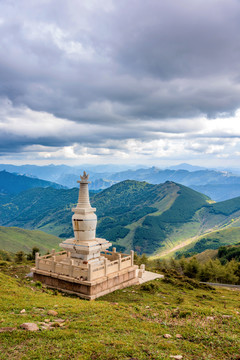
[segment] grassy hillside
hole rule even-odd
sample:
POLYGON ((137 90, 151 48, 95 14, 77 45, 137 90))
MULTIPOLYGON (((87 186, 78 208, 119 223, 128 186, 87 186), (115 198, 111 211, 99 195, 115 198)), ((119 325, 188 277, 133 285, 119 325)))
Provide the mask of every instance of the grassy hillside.
POLYGON ((31 188, 41 187, 45 188, 48 187, 52 187, 56 189, 60 189, 64 187, 63 186, 52 182, 39 179, 30 177, 24 175, 20 175, 12 173, 10 173, 6 171, 0 171, 0 193, 5 194, 16 194, 31 188))
POLYGON ((209 259, 213 259, 212 260, 217 258, 218 250, 217 250, 208 249, 200 253, 194 255, 194 256, 200 264, 201 263, 206 263, 209 259))
POLYGON ((64 190, 58 190, 51 188, 34 188, 6 199, 6 202, 0 206, 0 225, 9 226, 15 226, 27 229, 40 229, 50 234, 58 236, 62 234, 68 236, 68 235, 72 236, 72 228, 71 219, 72 215, 71 208, 76 202, 78 197, 78 189, 64 190))
MULTIPOLYGON (((158 185, 152 185, 145 182, 123 181, 97 194, 92 194, 91 200, 92 206, 97 208, 98 221, 97 236, 108 238, 119 250, 128 251, 133 248, 140 253, 144 252, 150 254, 162 247, 169 247, 188 236, 193 236, 198 233, 200 224, 195 215, 196 211, 208 203, 208 197, 181 185, 170 182, 158 185)), ((61 237, 69 237, 73 236, 71 220, 72 213, 71 209, 77 201, 78 195, 78 189, 64 190, 58 190, 50 188, 44 189, 39 188, 26 191, 14 196, 5 198, 0 207, 0 221, 3 226, 16 226, 28 229, 39 229, 61 237)))
MULTIPOLYGON (((164 184, 154 185, 146 183, 128 180, 117 184, 97 194, 91 194, 91 205, 97 208, 98 223, 97 236, 106 238, 121 251, 128 251, 132 248, 139 253, 153 254, 157 257, 167 251, 177 252, 185 243, 192 248, 202 234, 215 230, 225 229, 229 227, 240 227, 240 197, 219 203, 212 203, 208 197, 182 185, 168 181, 164 184)), ((0 197, 0 225, 7 226, 16 226, 27 229, 39 229, 51 234, 65 238, 73 236, 71 219, 72 215, 71 208, 76 204, 78 196, 78 188, 68 190, 48 188, 37 188, 28 190, 17 195, 0 197)))
MULTIPOLYGON (((217 249, 213 250, 214 249, 208 249, 203 251, 203 252, 195 254, 189 257, 188 256, 192 254, 189 252, 185 253, 187 256, 187 259, 191 259, 196 258, 196 260, 200 263, 205 263, 210 259, 214 260, 215 259, 220 259, 221 263, 224 264, 234 259, 235 260, 239 263, 240 261, 240 243, 239 243, 235 245, 231 245, 221 246, 217 249)), ((239 270, 237 272, 238 276, 240 275, 239 270)), ((181 259, 181 254, 177 257, 181 259)))
POLYGON ((0 249, 3 250, 14 253, 21 250, 29 254, 34 246, 38 247, 42 253, 45 253, 53 248, 58 249, 59 247, 60 239, 55 236, 47 234, 41 231, 19 229, 21 228, 9 227, 10 228, 0 226, 0 249))
POLYGON ((210 290, 199 287, 194 281, 189 282, 168 278, 164 281, 159 279, 149 283, 120 290, 91 302, 68 296, 40 287, 29 280, 23 280, 24 270, 21 265, 20 274, 16 268, 4 272, 18 273, 19 279, 12 278, 0 272, 0 313, 1 325, 0 359, 4 360, 8 358, 15 359, 58 360, 56 359, 109 360, 136 359, 141 360, 150 359, 163 360, 178 355, 187 360, 202 359, 222 360, 239 358, 240 337, 239 330, 240 326, 239 313, 240 292, 223 289, 210 290), (37 324, 41 330, 34 332, 29 332, 21 329, 19 325, 26 322, 32 322, 37 324), (44 324, 45 319, 49 319, 51 323, 56 324, 49 330, 44 324), (48 311, 53 309, 58 312, 57 316, 48 315, 48 311), (164 338, 165 334, 169 334, 171 338, 164 338), (19 313, 23 309, 27 310, 24 314, 19 313), (55 321, 58 317, 64 322, 55 321))
POLYGON ((211 204, 210 208, 210 212, 214 214, 222 214, 228 216, 240 210, 240 197, 236 197, 238 198, 235 198, 221 202, 211 204))
MULTIPOLYGON (((134 239, 137 229, 142 226, 142 223, 148 214, 160 214, 168 208, 169 208, 176 198, 178 189, 175 184, 168 183, 154 186, 145 182, 125 181, 115 185, 99 194, 93 198, 93 203, 97 208, 97 213, 100 220, 98 226, 98 235, 107 237, 110 240, 116 242, 118 246, 129 250, 131 246, 134 248, 139 245, 134 243, 134 239), (118 229, 119 234, 115 234, 116 229, 118 229), (128 241, 124 242, 127 237, 128 241)), ((137 251, 141 251, 140 247, 137 251)), ((148 252, 147 248, 144 252, 148 252)))
POLYGON ((128 181, 117 184, 94 196, 92 200, 93 205, 97 208, 97 213, 99 217, 98 230, 97 228, 98 235, 105 237, 121 250, 128 251, 132 248, 139 253, 145 253, 150 254, 162 247, 169 246, 179 240, 185 233, 195 234, 197 230, 196 222, 193 219, 196 211, 203 206, 208 204, 208 198, 204 195, 178 184, 169 181, 163 184, 157 185, 152 185, 145 182, 128 181))
POLYGON ((207 203, 208 198, 204 195, 196 192, 191 189, 181 185, 169 182, 166 182, 166 191, 176 195, 174 201, 169 208, 165 208, 163 212, 159 214, 155 214, 147 216, 142 223, 142 227, 138 227, 134 235, 133 244, 136 249, 136 246, 140 247, 141 251, 150 254, 157 250, 161 246, 169 239, 170 244, 175 242, 180 238, 182 232, 189 231, 194 234, 196 230, 194 218, 195 212, 207 203), (178 237, 173 235, 178 232, 178 237), (190 225, 189 229, 186 228, 190 225), (171 187, 173 191, 170 191, 171 187), (160 237, 161 241, 158 241, 160 237))
POLYGON ((213 250, 217 249, 221 246, 231 245, 236 244, 240 242, 240 227, 228 227, 228 228, 216 231, 211 232, 201 236, 188 246, 184 248, 181 252, 176 253, 176 255, 178 255, 182 253, 201 253, 208 249, 212 249, 213 250))

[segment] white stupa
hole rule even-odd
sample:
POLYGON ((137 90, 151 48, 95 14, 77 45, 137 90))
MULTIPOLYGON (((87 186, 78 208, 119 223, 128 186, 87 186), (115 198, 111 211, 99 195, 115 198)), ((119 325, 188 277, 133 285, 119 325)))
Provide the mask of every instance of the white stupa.
POLYGON ((100 252, 106 249, 112 245, 109 241, 101 238, 96 238, 97 215, 95 214, 96 208, 92 208, 89 199, 89 194, 88 185, 90 182, 88 181, 89 175, 88 176, 84 170, 83 176, 80 176, 81 180, 77 182, 81 184, 80 185, 78 201, 76 208, 73 208, 74 215, 72 217, 72 222, 74 233, 74 237, 66 240, 59 245, 67 251, 70 251, 72 258, 77 258, 81 259, 85 262, 87 261, 92 263, 101 260, 100 256, 100 252))
POLYGON ((54 249, 51 254, 42 256, 36 255, 35 267, 32 269, 34 278, 40 281, 48 286, 68 293, 75 294, 83 298, 91 300, 115 290, 139 283, 139 276, 142 277, 144 270, 144 265, 139 271, 137 265, 134 265, 134 250, 129 254, 118 253, 114 247, 111 252, 106 249, 113 244, 105 239, 96 238, 97 217, 95 213, 96 209, 92 208, 89 200, 88 181, 89 176, 84 171, 83 176, 81 176, 79 195, 77 206, 73 210, 72 222, 74 233, 74 237, 63 241, 60 245, 64 250, 56 253, 54 249))

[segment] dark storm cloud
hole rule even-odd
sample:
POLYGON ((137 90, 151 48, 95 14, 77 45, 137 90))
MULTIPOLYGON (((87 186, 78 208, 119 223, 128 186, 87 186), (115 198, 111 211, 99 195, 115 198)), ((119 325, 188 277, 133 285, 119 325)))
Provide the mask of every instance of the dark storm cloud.
POLYGON ((117 17, 112 19, 117 25, 119 31, 115 33, 118 40, 115 49, 118 56, 125 65, 142 74, 144 71, 166 80, 182 77, 198 77, 209 75, 231 73, 231 70, 239 70, 238 60, 239 52, 238 42, 239 38, 239 12, 240 8, 239 1, 212 0, 206 3, 198 0, 191 1, 185 0, 178 2, 171 0, 167 2, 161 1, 153 1, 147 2, 132 1, 127 5, 120 1, 117 17))
MULTIPOLYGON (((132 138, 146 140, 156 138, 161 133, 178 133, 192 131, 197 120, 192 120, 192 124, 183 122, 176 126, 173 119, 190 118, 201 116, 212 118, 232 115, 240 105, 240 2, 236 0, 212 0, 204 3, 199 0, 165 1, 161 0, 139 1, 75 1, 67 2, 62 0, 28 2, 30 1, 0 1, 0 97, 10 100, 17 114, 18 108, 24 106, 38 112, 46 112, 62 119, 71 120, 79 124, 87 123, 93 126, 104 126, 88 133, 71 131, 63 136, 47 132, 38 136, 33 129, 29 135, 11 132, 11 125, 8 131, 4 130, 1 141, 2 152, 8 149, 18 150, 32 144, 59 146, 69 145, 75 142, 89 144, 102 143, 107 139, 125 139, 132 138)), ((5 121, 3 115, 0 121, 5 121)))

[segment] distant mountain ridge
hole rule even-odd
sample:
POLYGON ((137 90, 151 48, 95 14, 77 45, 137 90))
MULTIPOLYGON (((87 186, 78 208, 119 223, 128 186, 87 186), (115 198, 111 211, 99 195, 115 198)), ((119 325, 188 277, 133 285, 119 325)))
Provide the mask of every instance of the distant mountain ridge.
POLYGON ((223 201, 231 199, 240 196, 240 184, 236 183, 237 184, 216 184, 196 185, 191 185, 191 188, 208 196, 212 199, 216 201, 223 201))
POLYGON ((208 168, 204 167, 193 165, 186 163, 182 163, 177 165, 172 166, 168 166, 167 169, 174 170, 186 170, 190 172, 195 171, 204 170, 208 170, 206 169, 208 168))
POLYGON ((109 175, 108 178, 116 182, 127 180, 127 179, 139 181, 145 181, 154 184, 164 183, 166 181, 173 181, 189 187, 206 195, 217 201, 221 201, 229 199, 235 196, 240 196, 240 177, 224 171, 206 170, 189 171, 187 170, 174 170, 168 169, 162 170, 155 167, 150 168, 126 171, 109 175))
POLYGON ((162 183, 166 181, 172 181, 180 183, 186 186, 196 185, 213 184, 231 184, 236 183, 240 184, 240 177, 231 174, 226 172, 217 172, 213 170, 200 170, 196 171, 178 170, 174 170, 166 169, 164 170, 154 167, 151 168, 134 170, 130 170, 114 174, 108 177, 112 180, 118 181, 131 180, 142 181, 146 181, 153 184, 157 184, 162 183))
POLYGON ((20 173, 37 177, 49 181, 53 181, 69 188, 75 187, 80 174, 84 170, 90 173, 91 182, 90 189, 95 190, 107 188, 118 182, 126 180, 145 181, 154 184, 164 183, 166 181, 173 181, 192 188, 203 193, 216 201, 221 201, 229 199, 236 196, 240 196, 240 176, 231 173, 226 171, 222 171, 210 170, 184 163, 179 165, 173 166, 166 169, 161 169, 157 167, 132 169, 116 172, 117 166, 113 165, 112 172, 110 165, 106 166, 89 166, 89 168, 83 166, 73 167, 62 165, 55 165, 41 166, 27 165, 17 166, 0 164, 0 169, 4 168, 8 171, 15 171, 20 173))
POLYGON ((8 172, 4 170, 0 172, 0 193, 5 194, 16 194, 21 192, 32 188, 39 187, 45 188, 48 187, 52 187, 56 189, 60 189, 64 188, 63 186, 52 182, 43 180, 36 178, 28 177, 24 175, 20 175, 8 172))

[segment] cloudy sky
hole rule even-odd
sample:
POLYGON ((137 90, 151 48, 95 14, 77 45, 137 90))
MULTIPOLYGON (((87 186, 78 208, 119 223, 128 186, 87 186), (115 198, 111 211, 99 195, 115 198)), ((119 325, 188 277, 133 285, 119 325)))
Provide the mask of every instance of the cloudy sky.
POLYGON ((208 166, 238 166, 240 157, 240 0, 234 0, 130 0, 0 0, 0 163, 30 164, 64 163, 68 164, 103 163, 164 165, 185 162, 208 166))

